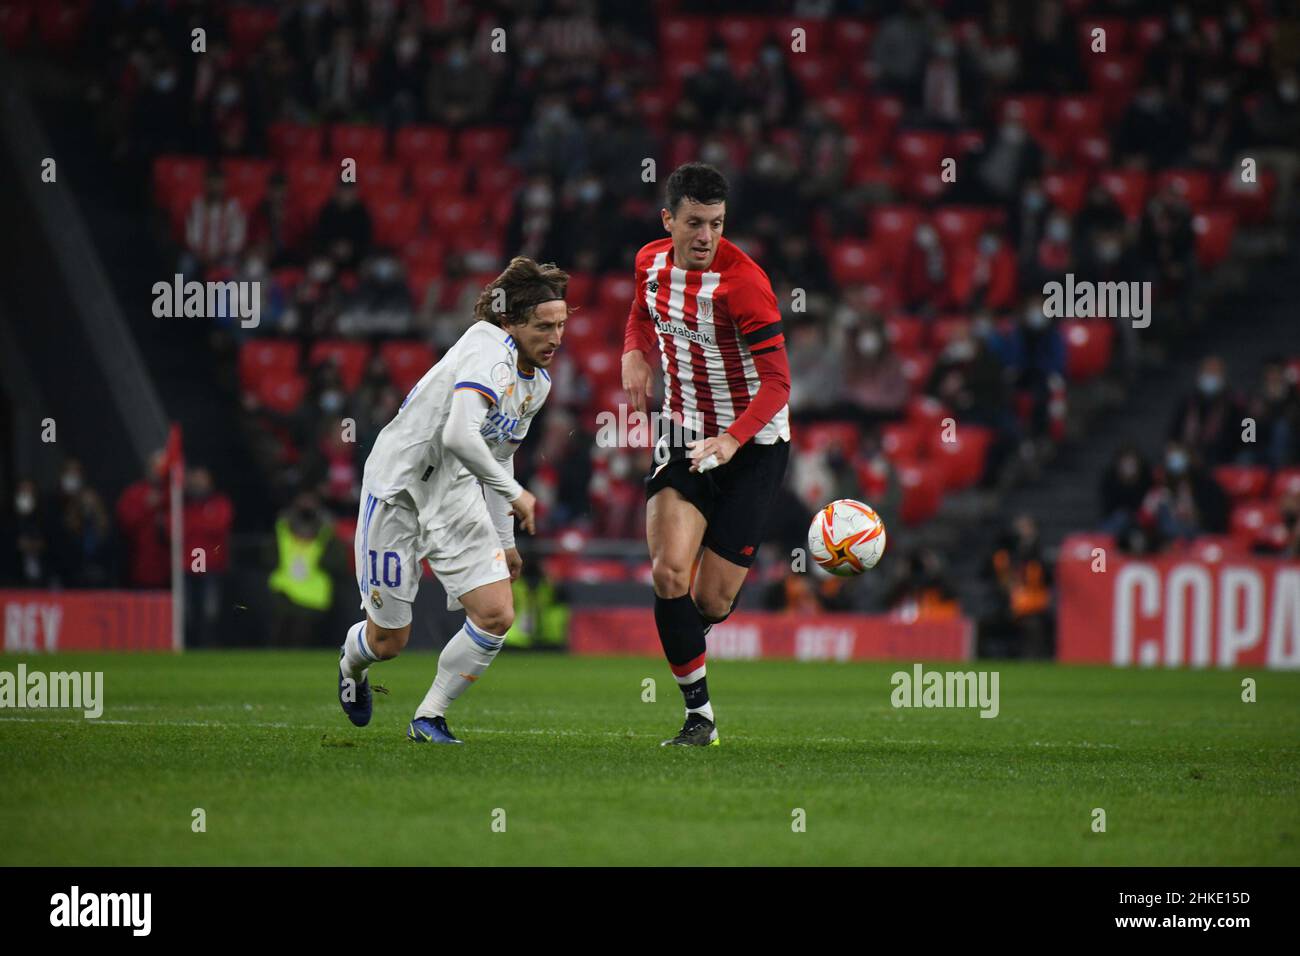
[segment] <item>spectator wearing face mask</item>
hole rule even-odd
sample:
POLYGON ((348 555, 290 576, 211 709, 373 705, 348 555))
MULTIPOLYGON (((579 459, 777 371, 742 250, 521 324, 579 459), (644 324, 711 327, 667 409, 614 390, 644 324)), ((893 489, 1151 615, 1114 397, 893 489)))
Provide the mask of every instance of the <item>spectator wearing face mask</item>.
POLYGON ((928 222, 921 222, 917 226, 903 259, 898 286, 903 308, 909 311, 932 312, 943 299, 948 278, 948 266, 945 252, 936 229, 928 222))
POLYGON ((1049 281, 1059 281, 1065 274, 1074 270, 1074 254, 1072 241, 1073 229, 1070 217, 1063 210, 1053 209, 1048 216, 1041 236, 1032 249, 1027 279, 1029 287, 1041 287, 1049 281))
POLYGON ((975 247, 960 250, 954 258, 951 305, 962 310, 988 309, 1005 310, 1013 308, 1018 292, 1017 261, 1014 253, 996 229, 988 228, 982 233, 975 247))
POLYGON ((1201 534, 1223 534, 1228 530, 1229 503, 1225 492, 1185 446, 1175 441, 1167 443, 1162 474, 1144 500, 1139 519, 1143 524, 1154 527, 1163 540, 1189 540, 1201 534))
POLYGON ((1041 294, 1027 298, 1021 314, 1021 321, 1009 335, 998 339, 996 347, 1000 352, 1014 390, 1029 397, 1031 401, 1028 429, 1033 438, 1043 438, 1048 434, 1050 422, 1050 403, 1054 394, 1063 390, 1066 355, 1065 344, 1058 325, 1045 314, 1041 294))
POLYGON ((846 365, 840 410, 847 417, 857 418, 864 426, 900 418, 904 412, 910 391, 910 385, 904 373, 902 362, 890 346, 882 324, 876 322, 863 325, 849 340, 850 360, 846 365))
POLYGON ((14 587, 37 588, 45 587, 53 575, 48 553, 50 536, 47 516, 43 511, 35 482, 24 479, 17 483, 5 538, 13 543, 6 548, 6 562, 5 575, 7 583, 14 587))
POLYGON ((1101 529, 1118 538, 1122 537, 1128 528, 1136 522, 1137 516, 1152 485, 1152 469, 1136 446, 1130 444, 1120 449, 1104 473, 1099 488, 1102 517, 1101 529))
POLYGON ((1210 467, 1232 462, 1243 449, 1241 440, 1243 408, 1228 389, 1224 364, 1218 356, 1208 356, 1201 362, 1194 390, 1181 401, 1172 418, 1167 438, 1184 446, 1210 467))
POLYGON ((86 486, 81 463, 75 459, 68 459, 63 468, 51 518, 51 564, 59 585, 67 588, 111 586, 113 573, 113 549, 112 523, 102 499, 93 489, 86 486))

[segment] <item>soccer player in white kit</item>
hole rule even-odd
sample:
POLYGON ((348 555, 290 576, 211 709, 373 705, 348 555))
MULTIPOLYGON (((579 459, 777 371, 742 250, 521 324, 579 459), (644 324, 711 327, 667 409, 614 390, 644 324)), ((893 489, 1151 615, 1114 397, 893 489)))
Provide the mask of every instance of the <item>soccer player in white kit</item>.
POLYGON ((437 675, 408 728, 407 738, 416 742, 461 743, 447 727, 445 714, 452 701, 481 676, 502 646, 514 614, 511 584, 523 565, 514 543, 513 518, 533 534, 535 498, 513 478, 513 454, 550 391, 549 367, 561 342, 568 309, 564 301, 569 276, 555 266, 519 256, 482 292, 473 311, 477 320, 410 391, 394 419, 382 430, 366 462, 355 548, 358 585, 365 619, 350 627, 340 654, 339 699, 348 718, 358 727, 369 723, 374 705, 367 670, 373 663, 394 658, 408 642, 422 559, 427 559, 447 593, 449 609, 466 609, 466 622, 440 653, 437 675))

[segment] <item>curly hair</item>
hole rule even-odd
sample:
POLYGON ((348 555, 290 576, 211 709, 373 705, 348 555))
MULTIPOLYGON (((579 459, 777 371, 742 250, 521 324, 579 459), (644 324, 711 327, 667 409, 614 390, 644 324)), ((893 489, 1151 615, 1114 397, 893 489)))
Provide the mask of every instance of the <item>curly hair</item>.
POLYGON ((483 289, 476 302, 474 309, 475 318, 505 327, 526 323, 531 317, 535 307, 545 302, 565 298, 569 276, 553 263, 539 264, 526 256, 515 256, 501 273, 483 289))

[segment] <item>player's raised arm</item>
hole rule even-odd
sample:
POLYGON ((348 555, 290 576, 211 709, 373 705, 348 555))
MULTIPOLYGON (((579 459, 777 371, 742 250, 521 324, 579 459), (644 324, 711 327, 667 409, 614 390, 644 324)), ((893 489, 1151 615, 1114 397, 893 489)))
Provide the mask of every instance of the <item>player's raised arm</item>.
POLYGON ((639 262, 636 269, 636 283, 634 296, 626 326, 624 352, 622 359, 622 384, 634 409, 644 412, 647 398, 653 396, 652 373, 648 360, 655 347, 655 332, 646 299, 646 270, 639 262))

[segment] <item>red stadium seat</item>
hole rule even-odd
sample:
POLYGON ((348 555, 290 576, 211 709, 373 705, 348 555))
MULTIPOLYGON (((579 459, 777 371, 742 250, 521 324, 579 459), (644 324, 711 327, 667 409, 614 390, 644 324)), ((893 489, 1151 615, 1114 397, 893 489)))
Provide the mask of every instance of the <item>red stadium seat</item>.
POLYGON ((259 8, 241 4, 231 7, 227 22, 231 48, 238 62, 246 62, 257 50, 265 37, 276 30, 278 23, 278 14, 275 9, 259 8))
POLYGON ((408 165, 414 165, 418 163, 438 163, 446 160, 449 150, 451 136, 449 130, 437 126, 414 125, 403 127, 397 131, 394 141, 394 149, 395 159, 408 165))
POLYGON ((1269 468, 1259 466, 1247 466, 1227 465, 1216 467, 1213 472, 1214 478, 1227 494, 1234 500, 1242 500, 1259 498, 1266 494, 1269 488, 1270 480, 1269 468))
POLYGON ((305 225, 315 220, 321 209, 338 187, 340 181, 338 168, 326 163, 295 163, 289 167, 287 174, 290 210, 292 215, 305 225))
POLYGON ((937 513, 942 502, 945 470, 944 465, 916 462, 901 464, 898 470, 902 491, 901 518, 906 525, 913 526, 928 520, 937 513))
MULTIPOLYGON (((756 61, 759 49, 769 34, 768 20, 760 17, 741 17, 727 16, 715 22, 715 32, 720 36, 727 48, 730 60, 734 69, 745 70, 756 61)), ((788 49, 789 45, 787 41, 783 46, 788 49)))
POLYGON ((892 349, 897 352, 913 352, 923 347, 926 334, 926 326, 923 320, 904 315, 894 315, 885 320, 885 333, 892 349))
POLYGON ((591 302, 596 285, 596 278, 589 273, 581 272, 570 272, 566 294, 566 302, 570 307, 583 308, 591 302))
POLYGON ((436 354, 430 346, 422 342, 403 340, 391 340, 380 344, 379 351, 381 358, 395 387, 405 395, 436 362, 436 354))
POLYGON ((297 371, 299 359, 299 347, 297 342, 266 339, 253 339, 242 344, 239 353, 239 373, 241 385, 245 390, 255 391, 258 382, 268 377, 284 377, 297 371))
POLYGON ((864 99, 860 94, 853 92, 839 92, 821 98, 819 104, 828 118, 846 131, 861 127, 864 117, 864 99))
POLYGON ((931 434, 928 445, 931 459, 943 466, 944 490, 964 489, 975 485, 983 475, 987 453, 993 438, 992 430, 979 425, 958 423, 951 433, 952 441, 943 441, 943 430, 937 430, 931 434))
POLYGON ((357 189, 364 200, 394 199, 400 197, 403 191, 406 175, 405 169, 401 165, 375 162, 358 165, 357 173, 357 189))
POLYGON ((258 380, 253 390, 256 397, 263 406, 281 414, 290 414, 299 410, 307 392, 307 380, 295 372, 280 375, 269 375, 258 380))
POLYGON ((1233 506, 1230 519, 1230 534, 1245 546, 1266 545, 1276 542, 1280 534, 1284 539, 1286 531, 1281 519, 1281 512, 1275 502, 1257 500, 1239 503, 1233 506))
POLYGON ((408 268, 435 269, 440 274, 442 270, 446 249, 442 239, 417 236, 406 242, 401 249, 401 257, 408 268))
POLYGON ((603 312, 626 317, 630 308, 633 297, 636 293, 636 284, 632 278, 626 275, 614 274, 602 277, 597 287, 596 307, 603 312))
POLYGON ((931 349, 940 353, 953 339, 970 328, 970 322, 968 317, 964 315, 947 315, 936 318, 928 327, 928 341, 931 349))
POLYGON ((284 163, 314 162, 320 159, 324 140, 324 132, 321 127, 302 125, 285 122, 277 122, 270 126, 268 133, 272 155, 284 163))
POLYGON ((422 208, 418 202, 398 197, 373 201, 367 204, 372 219, 373 237, 375 243, 380 246, 395 249, 399 249, 416 237, 420 227, 422 208))
POLYGON ((835 58, 841 64, 846 65, 867 60, 875 30, 875 23, 865 20, 842 18, 836 18, 830 21, 829 42, 835 58))
POLYGON ((695 16, 665 16, 659 19, 660 54, 666 56, 671 52, 678 55, 689 54, 699 61, 703 58, 713 33, 711 18, 695 16))
POLYGON ((861 436, 859 428, 854 422, 819 422, 806 424, 795 431, 796 442, 799 448, 810 451, 821 451, 836 446, 847 456, 852 456, 858 447, 861 436))
POLYGON ((335 124, 330 129, 330 152, 336 161, 346 158, 354 159, 358 166, 358 180, 360 180, 360 167, 367 163, 383 162, 387 152, 385 131, 382 127, 359 124, 335 124))
POLYGON ((940 400, 927 396, 917 396, 908 402, 906 414, 907 420, 917 424, 929 433, 937 434, 942 425, 943 420, 951 415, 940 400))
POLYGON ((465 197, 461 198, 451 197, 433 197, 428 204, 431 228, 435 235, 447 234, 449 239, 455 242, 484 232, 490 225, 487 206, 481 200, 465 197))
POLYGON ((499 163, 507 156, 511 145, 512 131, 507 127, 485 127, 467 127, 458 133, 456 140, 457 155, 462 162, 475 166, 499 163))
POLYGON ((1108 319, 1067 319, 1062 322, 1061 329, 1066 349, 1066 374, 1070 381, 1082 382, 1100 375, 1109 367, 1113 348, 1114 328, 1108 319))
POLYGON ((837 69, 832 63, 816 57, 795 55, 790 60, 790 68, 805 95, 813 99, 819 99, 834 92, 839 82, 839 74, 837 69))
POLYGON ((935 356, 926 352, 901 356, 901 362, 903 374, 914 393, 924 386, 934 368, 935 362, 935 356))
POLYGON ((1166 18, 1162 16, 1148 16, 1139 19, 1135 24, 1132 33, 1133 47, 1140 52, 1145 52, 1163 40, 1166 28, 1166 18))
POLYGON ((999 109, 1001 121, 1015 120, 1035 139, 1038 139, 1048 128, 1048 119, 1051 100, 1047 94, 1025 94, 1003 98, 999 109))
POLYGON ((912 422, 886 424, 881 429, 881 449, 887 458, 894 463, 915 461, 923 456, 925 445, 923 428, 912 422))
POLYGON ((159 205, 166 208, 177 202, 182 202, 186 205, 195 196, 202 192, 206 166, 205 161, 197 157, 174 155, 161 155, 154 160, 152 174, 154 199, 159 205))
POLYGON ((1141 216, 1146 204, 1150 187, 1148 174, 1143 170, 1121 169, 1102 170, 1098 175, 1098 182, 1107 190, 1130 221, 1135 221, 1141 216))
POLYGON ((1102 168, 1110 162, 1111 146, 1109 137, 1101 132, 1075 136, 1067 136, 1063 141, 1070 149, 1076 163, 1085 168, 1094 170, 1102 168))
POLYGON ((508 197, 513 201, 514 194, 522 181, 522 176, 518 166, 502 163, 501 164, 480 166, 474 170, 475 191, 478 196, 494 200, 502 196, 508 197))
POLYGON ((837 284, 841 286, 851 284, 876 281, 881 275, 885 265, 882 256, 872 243, 864 240, 839 240, 832 245, 830 260, 830 270, 837 284))
POLYGON ((1204 210, 1194 214, 1192 222, 1195 238, 1197 262, 1203 267, 1210 268, 1227 258, 1235 232, 1236 216, 1229 210, 1204 210))
POLYGON ((407 264, 407 284, 413 305, 418 309, 426 302, 431 284, 443 276, 443 268, 441 263, 434 265, 423 263, 419 264, 407 264))
POLYGON ((894 154, 897 161, 914 170, 939 172, 941 160, 950 153, 947 133, 916 130, 904 130, 895 132, 894 141, 894 154))
POLYGON ((870 238, 886 258, 891 268, 897 268, 905 255, 921 217, 921 211, 916 206, 890 205, 881 205, 872 208, 870 215, 870 238))
POLYGON ((1272 218, 1274 198, 1277 181, 1276 175, 1272 170, 1260 168, 1256 172, 1257 182, 1245 183, 1241 178, 1240 168, 1227 172, 1221 182, 1220 196, 1223 203, 1234 212, 1241 223, 1255 225, 1267 222, 1272 218))
POLYGON ((39 33, 43 44, 50 50, 62 52, 71 50, 76 44, 89 16, 91 5, 89 0, 74 0, 74 2, 44 2, 36 5, 36 17, 39 33))
POLYGON ((252 212, 265 196, 274 167, 270 160, 228 157, 222 160, 221 167, 225 176, 227 188, 230 193, 239 197, 245 209, 252 212))
POLYGON ((986 141, 984 131, 977 129, 964 129, 956 131, 953 135, 953 153, 956 157, 960 157, 977 152, 983 149, 986 141))
POLYGON ((1278 469, 1272 480, 1271 493, 1275 499, 1292 494, 1300 494, 1300 468, 1294 467, 1278 469))
POLYGON ((1194 209, 1199 208, 1210 201, 1214 187, 1212 175, 1207 171, 1192 169, 1171 169, 1158 172, 1155 181, 1155 189, 1160 192, 1169 187, 1194 209))
POLYGON ((1043 189, 1052 204, 1073 215, 1077 213, 1083 208, 1089 183, 1089 175, 1084 171, 1063 171, 1044 174, 1042 181, 1043 189))
POLYGON ((903 114, 904 108, 902 100, 896 96, 873 96, 867 105, 868 114, 873 128, 882 136, 891 136, 903 114))
POLYGON ((932 215, 932 222, 943 241, 950 249, 955 247, 973 245, 994 214, 992 210, 966 206, 947 206, 939 209, 932 215))
POLYGON ((309 353, 308 364, 313 368, 332 361, 338 369, 344 388, 350 393, 358 387, 361 381, 370 357, 370 348, 366 343, 346 340, 318 340, 312 346, 309 353))
POLYGON ((1056 98, 1053 109, 1053 128, 1056 132, 1074 136, 1080 136, 1101 133, 1104 127, 1104 114, 1101 97, 1091 95, 1067 95, 1056 98))
POLYGON ((420 162, 410 168, 412 188, 419 197, 426 198, 436 195, 451 197, 459 197, 465 193, 469 169, 462 165, 449 163, 420 162))

